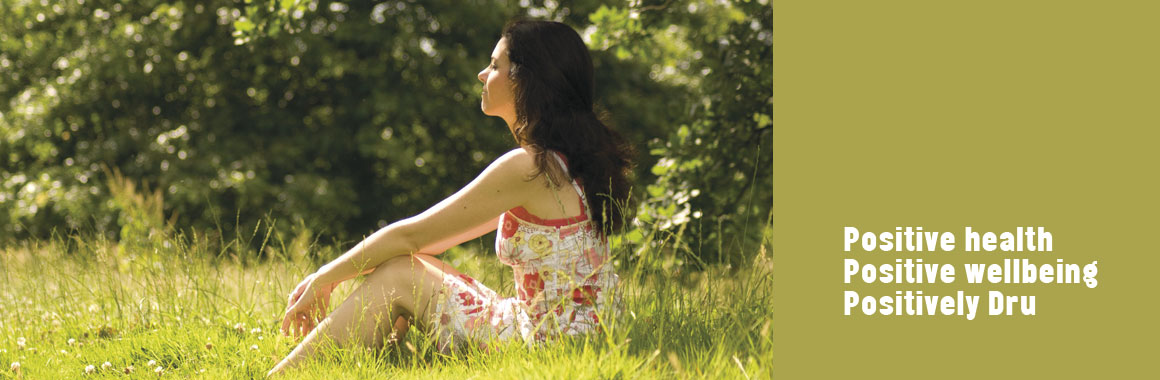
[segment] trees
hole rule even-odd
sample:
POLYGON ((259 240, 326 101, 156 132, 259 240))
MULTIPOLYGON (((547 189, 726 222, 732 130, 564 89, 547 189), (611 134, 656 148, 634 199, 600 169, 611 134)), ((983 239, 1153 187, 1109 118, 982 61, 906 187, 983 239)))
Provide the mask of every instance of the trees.
POLYGON ((765 1, 743 1, 724 4, 713 1, 637 1, 625 8, 602 8, 592 15, 599 47, 615 51, 622 57, 632 56, 655 65, 651 75, 659 81, 676 84, 685 91, 670 101, 670 110, 680 113, 680 125, 666 136, 652 139, 649 152, 659 159, 650 171, 658 178, 648 185, 638 215, 642 225, 632 239, 642 239, 652 233, 690 235, 696 239, 675 239, 678 249, 701 261, 736 261, 753 253, 744 251, 760 234, 770 215, 771 186, 772 71, 772 10, 765 1))
MULTIPOLYGON (((492 159, 514 145, 502 121, 479 113, 477 72, 483 68, 505 20, 523 13, 568 22, 588 37, 597 69, 597 101, 611 112, 614 125, 651 155, 642 155, 637 181, 650 196, 640 215, 649 223, 682 222, 681 215, 725 215, 716 207, 749 207, 736 199, 768 197, 760 179, 755 186, 732 180, 736 172, 768 172, 768 157, 753 150, 754 141, 768 141, 769 62, 769 14, 759 3, 672 2, 654 12, 645 3, 617 9, 606 2, 500 1, 476 6, 447 1, 388 1, 375 4, 296 0, 242 3, 221 0, 116 2, 88 1, 9 3, 0 18, 0 241, 47 235, 55 230, 90 229, 112 235, 123 229, 126 204, 111 201, 106 172, 115 170, 161 193, 166 213, 181 227, 234 233, 233 228, 251 232, 260 219, 275 221, 281 231, 296 223, 341 241, 356 239, 382 224, 417 213, 466 183, 492 159), (623 36, 610 32, 633 11, 641 12, 638 28, 623 36), (693 4, 708 12, 689 12, 693 4)), ((745 208, 745 215, 765 217, 758 208, 745 208)))

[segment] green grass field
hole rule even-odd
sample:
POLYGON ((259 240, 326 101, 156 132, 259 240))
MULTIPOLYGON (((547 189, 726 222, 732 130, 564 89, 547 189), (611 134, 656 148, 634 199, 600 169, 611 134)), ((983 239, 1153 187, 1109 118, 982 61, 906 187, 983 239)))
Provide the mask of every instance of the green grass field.
MULTIPOLYGON (((252 260, 254 252, 229 244, 225 254, 196 239, 159 238, 118 244, 97 239, 67 238, 14 244, 0 254, 0 379, 105 378, 260 378, 295 346, 296 339, 281 336, 278 329, 288 291, 318 264, 286 253, 321 248, 305 246, 300 239, 289 245, 267 245, 264 251, 276 259, 252 260)), ((766 245, 752 247, 754 259, 744 268, 712 267, 701 273, 675 270, 645 271, 637 264, 619 266, 625 310, 602 335, 560 341, 533 349, 513 343, 488 352, 458 352, 447 356, 434 352, 425 336, 413 330, 400 345, 389 345, 386 350, 330 349, 286 378, 440 378, 515 379, 538 378, 599 379, 622 378, 770 378, 772 362, 770 253, 766 245)), ((495 259, 491 250, 470 244, 439 256, 506 295, 511 293, 511 272, 495 259)), ((349 281, 335 291, 332 306, 344 299, 360 280, 349 281)))

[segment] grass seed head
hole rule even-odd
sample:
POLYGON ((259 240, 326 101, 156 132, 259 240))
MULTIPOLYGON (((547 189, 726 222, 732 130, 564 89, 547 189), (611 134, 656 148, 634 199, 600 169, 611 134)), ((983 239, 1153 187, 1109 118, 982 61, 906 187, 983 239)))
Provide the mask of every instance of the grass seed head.
POLYGON ((150 360, 147 364, 148 367, 152 367, 156 365, 157 364, 155 360, 150 360))
POLYGON ((10 371, 17 373, 19 373, 21 368, 21 366, 20 362, 16 361, 15 361, 10 364, 10 371))
POLYGON ((126 374, 130 374, 135 370, 134 366, 130 365, 126 367, 125 367, 123 371, 126 374))
POLYGON ((107 370, 111 368, 112 366, 112 364, 110 362, 106 361, 101 366, 101 370, 107 370))
POLYGON ((154 372, 158 375, 162 375, 164 372, 164 368, 160 366, 157 366, 154 370, 154 372))
POLYGON ((67 342, 67 345, 71 346, 75 344, 76 342, 77 341, 73 338, 69 338, 67 342))
POLYGON ((93 365, 88 365, 84 368, 84 372, 87 374, 91 374, 95 372, 96 371, 96 367, 93 365))

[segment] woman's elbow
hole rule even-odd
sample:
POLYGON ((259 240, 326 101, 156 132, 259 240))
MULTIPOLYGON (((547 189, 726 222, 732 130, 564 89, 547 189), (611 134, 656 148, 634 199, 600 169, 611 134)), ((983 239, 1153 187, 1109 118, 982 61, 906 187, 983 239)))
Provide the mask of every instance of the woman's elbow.
POLYGON ((419 253, 423 247, 418 241, 418 235, 415 226, 411 224, 409 219, 405 219, 389 226, 383 229, 383 236, 380 237, 392 248, 388 256, 407 255, 419 253))

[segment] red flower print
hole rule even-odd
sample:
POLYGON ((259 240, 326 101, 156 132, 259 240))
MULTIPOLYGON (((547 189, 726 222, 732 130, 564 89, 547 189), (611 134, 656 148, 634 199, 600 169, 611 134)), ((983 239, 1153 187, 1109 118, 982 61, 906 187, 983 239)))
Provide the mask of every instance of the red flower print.
POLYGON ((543 290, 545 286, 544 282, 538 273, 531 273, 529 274, 525 274, 521 285, 518 294, 521 300, 526 301, 530 300, 543 290))
POLYGON ((476 281, 471 277, 469 276, 464 274, 460 274, 461 279, 466 283, 469 284, 469 285, 474 283, 476 281))
POLYGON ((504 215, 501 233, 502 238, 509 238, 517 232, 518 228, 518 222, 504 215))
POLYGON ((596 299, 596 295, 600 288, 589 286, 582 286, 573 290, 573 301, 577 304, 584 306, 592 305, 596 299))
POLYGON ((589 315, 591 319, 592 319, 594 324, 600 324, 598 315, 594 312, 591 312, 590 310, 589 315))
POLYGON ((467 292, 462 292, 458 294, 461 299, 462 306, 467 307, 474 305, 482 305, 483 302, 481 300, 477 300, 471 293, 467 292))

